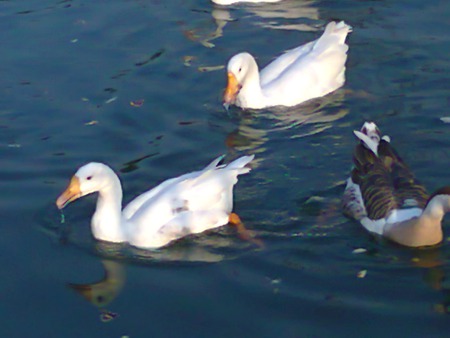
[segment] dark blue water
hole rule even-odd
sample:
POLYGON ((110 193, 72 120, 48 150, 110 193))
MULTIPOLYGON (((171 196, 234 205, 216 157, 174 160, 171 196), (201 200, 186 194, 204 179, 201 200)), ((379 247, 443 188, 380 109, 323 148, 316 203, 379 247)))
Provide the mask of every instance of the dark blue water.
POLYGON ((440 119, 449 116, 450 5, 445 1, 286 1, 271 5, 237 5, 227 9, 213 6, 209 1, 0 1, 0 158, 0 178, 2 229, 0 240, 2 337, 339 337, 445 337, 448 333, 450 304, 448 219, 444 222, 445 242, 433 250, 408 250, 374 238, 341 214, 340 199, 351 162, 351 153, 355 141, 352 132, 368 119, 376 121, 430 191, 449 183, 449 126, 440 119), (63 225, 54 201, 78 166, 93 160, 108 163, 121 176, 126 201, 167 178, 200 168, 221 153, 229 159, 246 154, 257 154, 252 173, 241 177, 235 189, 235 211, 265 244, 263 251, 242 240, 228 227, 182 241, 153 254, 124 247, 99 245, 90 237, 89 222, 96 199, 89 196, 67 208, 63 225), (234 108, 227 114, 219 103, 225 80, 224 65, 233 54, 245 50, 257 55, 261 65, 280 52, 316 38, 327 21, 340 18, 352 25, 346 86, 333 94, 294 108, 243 112, 234 108), (89 284, 94 287, 90 303, 68 284, 89 284), (105 273, 110 277, 100 285, 105 273))

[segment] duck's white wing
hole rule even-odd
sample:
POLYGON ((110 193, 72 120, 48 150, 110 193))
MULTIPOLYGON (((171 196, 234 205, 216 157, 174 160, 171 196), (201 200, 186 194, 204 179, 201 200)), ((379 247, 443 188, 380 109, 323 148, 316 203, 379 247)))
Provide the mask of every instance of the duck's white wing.
POLYGON ((321 37, 317 40, 293 50, 283 55, 280 60, 276 60, 263 72, 264 78, 262 88, 264 95, 275 103, 279 100, 282 105, 293 105, 299 102, 305 101, 311 98, 325 95, 334 90, 342 86, 345 81, 345 64, 347 56, 348 47, 345 43, 345 39, 351 27, 342 22, 338 23, 332 22, 327 26, 325 31, 321 37))
POLYGON ((221 160, 223 159, 224 155, 217 158, 213 161, 201 171, 198 171, 185 174, 178 177, 172 178, 165 181, 160 184, 152 189, 140 195, 134 199, 123 209, 122 213, 125 219, 130 219, 135 213, 145 202, 158 194, 162 191, 167 189, 171 186, 176 185, 176 184, 185 180, 199 176, 203 172, 211 169, 216 167, 221 160))
POLYGON ((130 219, 136 212, 136 211, 140 209, 144 203, 160 193, 160 192, 165 190, 171 186, 176 184, 183 180, 199 173, 200 172, 195 172, 187 174, 174 178, 168 179, 152 189, 140 195, 134 199, 123 209, 122 213, 125 219, 130 219))
POLYGON ((228 214, 232 212, 233 196, 233 188, 238 180, 237 176, 243 174, 248 173, 251 169, 245 166, 254 159, 254 155, 250 156, 244 156, 226 165, 224 165, 208 170, 203 171, 202 174, 183 183, 184 185, 180 192, 179 197, 188 203, 189 210, 194 211, 217 209, 223 210, 228 214))
POLYGON ((313 41, 306 44, 293 49, 287 51, 268 64, 265 68, 260 71, 260 83, 262 87, 277 78, 281 73, 304 55, 310 52, 316 41, 313 41))
MULTIPOLYGON (((159 230, 174 221, 173 225, 181 224, 182 220, 187 220, 186 215, 190 213, 189 219, 194 219, 198 212, 200 216, 204 215, 229 215, 232 208, 232 190, 239 174, 247 173, 250 169, 244 166, 253 159, 253 156, 245 156, 225 166, 214 167, 210 166, 193 176, 180 180, 175 181, 161 189, 143 203, 135 212, 130 219, 129 235, 131 244, 141 246, 144 241, 153 241, 159 230)), ((205 227, 209 216, 202 219, 201 227, 205 227)), ((185 223, 184 227, 196 227, 201 226, 191 223, 185 223)), ((218 226, 215 221, 208 228, 218 226)))
POLYGON ((231 213, 232 205, 232 192, 233 186, 238 182, 237 175, 248 173, 251 169, 245 166, 253 160, 254 156, 244 156, 239 158, 225 166, 225 165, 205 170, 199 175, 183 182, 180 185, 179 197, 189 203, 189 209, 193 211, 198 210, 205 210, 219 208, 231 213))
POLYGON ((230 212, 232 200, 232 190, 239 174, 247 173, 250 169, 244 166, 253 159, 253 156, 244 156, 225 166, 214 167, 220 162, 217 160, 203 170, 198 172, 184 175, 171 181, 167 181, 160 185, 158 191, 150 191, 151 196, 144 201, 131 217, 131 221, 141 224, 150 222, 156 226, 161 225, 169 219, 179 213, 185 211, 196 211, 220 208, 230 212))

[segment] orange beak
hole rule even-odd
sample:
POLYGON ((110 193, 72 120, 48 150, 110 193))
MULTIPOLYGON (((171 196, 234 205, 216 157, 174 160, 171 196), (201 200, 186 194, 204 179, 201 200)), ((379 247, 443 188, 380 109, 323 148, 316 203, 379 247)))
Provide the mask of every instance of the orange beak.
POLYGON ((228 72, 227 76, 228 80, 227 82, 227 86, 224 93, 223 99, 224 105, 228 105, 234 103, 239 92, 241 88, 241 86, 235 76, 232 72, 228 72))
POLYGON ((82 193, 81 194, 79 179, 75 176, 73 176, 68 186, 64 192, 59 196, 56 202, 58 209, 61 209, 71 202, 81 197, 82 193))

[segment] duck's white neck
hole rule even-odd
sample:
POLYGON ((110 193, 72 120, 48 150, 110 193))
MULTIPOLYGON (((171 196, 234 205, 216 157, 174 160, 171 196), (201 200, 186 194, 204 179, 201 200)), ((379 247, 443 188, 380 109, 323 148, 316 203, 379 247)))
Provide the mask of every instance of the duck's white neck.
POLYGON ((450 211, 450 195, 436 195, 429 201, 423 213, 423 217, 427 219, 431 220, 440 224, 445 214, 450 211))
POLYGON ((123 219, 122 214, 122 190, 120 182, 117 176, 113 174, 108 185, 99 190, 99 194, 97 202, 96 210, 92 218, 91 225, 93 235, 97 239, 112 242, 122 242, 126 241, 125 227, 126 223, 123 219))
POLYGON ((239 106, 244 108, 249 107, 256 109, 263 108, 267 106, 266 102, 266 98, 263 93, 260 81, 259 69, 257 64, 253 57, 250 57, 248 63, 249 64, 247 73, 243 80, 242 87, 237 97, 237 103, 239 106))

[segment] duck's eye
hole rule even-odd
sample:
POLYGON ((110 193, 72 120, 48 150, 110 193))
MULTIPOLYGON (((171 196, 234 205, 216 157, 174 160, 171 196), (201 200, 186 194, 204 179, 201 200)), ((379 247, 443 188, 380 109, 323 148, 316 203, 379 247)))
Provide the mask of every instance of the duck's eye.
POLYGON ((242 68, 240 67, 238 70, 238 72, 241 72, 242 68))
POLYGON ((92 179, 92 176, 89 176, 85 179, 90 180, 92 179))

